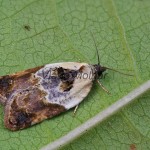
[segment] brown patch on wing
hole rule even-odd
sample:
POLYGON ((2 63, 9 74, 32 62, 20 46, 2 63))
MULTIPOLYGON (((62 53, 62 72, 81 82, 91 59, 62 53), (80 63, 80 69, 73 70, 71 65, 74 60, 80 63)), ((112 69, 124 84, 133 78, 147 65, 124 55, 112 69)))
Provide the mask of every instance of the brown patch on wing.
POLYGON ((68 81, 64 82, 61 82, 60 87, 60 91, 64 91, 65 92, 70 91, 73 86, 73 82, 68 82, 70 81, 66 82, 68 81))
POLYGON ((10 95, 11 95, 14 90, 20 89, 24 89, 34 85, 37 83, 38 83, 38 78, 37 80, 34 76, 34 73, 43 67, 44 66, 39 66, 41 67, 38 67, 30 69, 23 71, 10 75, 8 75, 0 77, 0 97, 5 97, 2 99, 0 99, 0 102, 5 105, 6 99, 8 99, 10 95))
POLYGON ((79 72, 83 72, 83 71, 85 68, 86 67, 82 65, 79 69, 79 72))
POLYGON ((48 118, 50 118, 57 115, 66 110, 63 106, 56 104, 45 104, 44 101, 46 94, 38 88, 36 87, 26 91, 26 90, 21 93, 16 93, 14 97, 6 104, 4 120, 5 126, 9 129, 14 131, 17 130, 21 129, 26 128, 32 125, 40 122, 48 118))
POLYGON ((57 67, 58 76, 61 80, 62 81, 74 81, 74 80, 77 75, 78 71, 76 70, 65 69, 61 67, 59 67, 58 69, 57 67))
POLYGON ((61 67, 57 68, 57 74, 59 78, 60 78, 62 82, 60 84, 60 90, 64 92, 70 91, 72 89, 74 81, 77 76, 78 73, 82 73, 85 68, 85 66, 83 65, 78 69, 80 70, 75 70, 65 69, 61 67))
POLYGON ((61 67, 59 67, 58 69, 57 67, 57 72, 58 76, 61 80, 60 86, 60 90, 64 92, 70 91, 72 89, 74 81, 78 73, 78 71, 76 70, 65 69, 61 67))

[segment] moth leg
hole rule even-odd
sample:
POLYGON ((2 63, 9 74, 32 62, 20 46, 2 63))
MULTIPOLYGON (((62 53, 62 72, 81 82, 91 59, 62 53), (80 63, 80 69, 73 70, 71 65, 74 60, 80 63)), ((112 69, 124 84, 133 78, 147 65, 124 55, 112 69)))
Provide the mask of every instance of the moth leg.
POLYGON ((75 114, 77 110, 79 105, 76 105, 75 109, 74 110, 73 114, 75 117, 75 114))
POLYGON ((109 94, 112 94, 102 85, 103 84, 99 82, 101 81, 97 80, 98 84, 100 85, 103 90, 109 94))

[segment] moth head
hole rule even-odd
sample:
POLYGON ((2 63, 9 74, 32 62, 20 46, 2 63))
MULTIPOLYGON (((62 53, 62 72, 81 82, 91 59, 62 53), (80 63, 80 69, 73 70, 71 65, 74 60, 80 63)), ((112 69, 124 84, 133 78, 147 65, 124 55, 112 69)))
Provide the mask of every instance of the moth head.
POLYGON ((100 77, 104 74, 102 73, 105 72, 107 68, 102 66, 98 64, 94 65, 94 67, 96 71, 97 76, 100 77))

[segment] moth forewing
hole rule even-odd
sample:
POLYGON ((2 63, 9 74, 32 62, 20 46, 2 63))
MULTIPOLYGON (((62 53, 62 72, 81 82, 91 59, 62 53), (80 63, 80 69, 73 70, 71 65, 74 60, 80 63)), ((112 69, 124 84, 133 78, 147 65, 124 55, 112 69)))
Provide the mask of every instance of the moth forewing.
MULTIPOLYGON (((78 105, 88 94, 92 86, 93 81, 95 78, 95 73, 96 71, 94 66, 85 63, 67 62, 62 63, 50 64, 44 66, 26 70, 12 75, 8 75, 6 82, 10 79, 12 80, 11 84, 1 84, 0 92, 0 96, 5 99, 5 108, 4 123, 7 128, 11 130, 17 130, 21 129, 26 128, 32 125, 40 122, 48 118, 51 118, 69 109, 78 105), (92 78, 88 76, 92 73, 92 78), (7 93, 9 90, 9 94, 7 93)), ((5 77, 2 77, 1 80, 2 82, 5 77)))

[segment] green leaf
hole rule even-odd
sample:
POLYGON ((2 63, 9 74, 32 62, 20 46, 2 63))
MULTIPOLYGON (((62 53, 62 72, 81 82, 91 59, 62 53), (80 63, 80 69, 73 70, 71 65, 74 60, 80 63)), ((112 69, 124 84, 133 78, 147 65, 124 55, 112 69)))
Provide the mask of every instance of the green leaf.
POLYGON ((80 148, 80 150, 91 149, 95 149, 97 150, 102 149, 106 149, 110 150, 114 149, 128 150, 126 149, 134 150, 138 149, 140 150, 144 149, 145 150, 149 150, 150 148, 150 142, 149 127, 150 121, 149 117, 150 117, 149 113, 149 109, 150 101, 149 102, 150 97, 149 93, 147 93, 141 97, 134 102, 129 106, 125 108, 121 111, 111 117, 91 130, 80 137, 69 144, 63 147, 62 146, 62 150, 75 150, 80 148))
MULTIPOLYGON (((0 149, 38 149, 49 143, 54 141, 67 133, 112 104, 120 98, 142 83, 150 78, 150 63, 149 59, 150 55, 150 27, 149 19, 150 17, 150 2, 146 0, 97 0, 93 1, 89 0, 84 1, 82 0, 39 0, 35 1, 31 0, 13 1, 6 0, 0 2, 0 75, 5 75, 44 64, 56 62, 79 61, 93 64, 97 64, 97 59, 96 52, 90 31, 93 32, 98 47, 102 65, 117 69, 125 72, 134 74, 134 77, 124 76, 109 70, 106 78, 101 81, 112 94, 112 96, 108 95, 95 83, 89 95, 80 105, 75 117, 72 116, 73 109, 59 116, 43 122, 27 129, 15 132, 11 132, 4 127, 3 120, 3 107, 0 108, 0 149), (29 26, 29 30, 24 27, 29 26)), ((148 92, 146 95, 136 101, 136 102, 115 115, 92 130, 85 135, 66 147, 66 149, 76 149, 79 143, 82 149, 97 149, 102 146, 105 149, 128 149, 135 146, 139 149, 150 149, 149 132, 149 126, 150 122, 149 115, 150 106, 148 100, 150 96, 148 92)))

